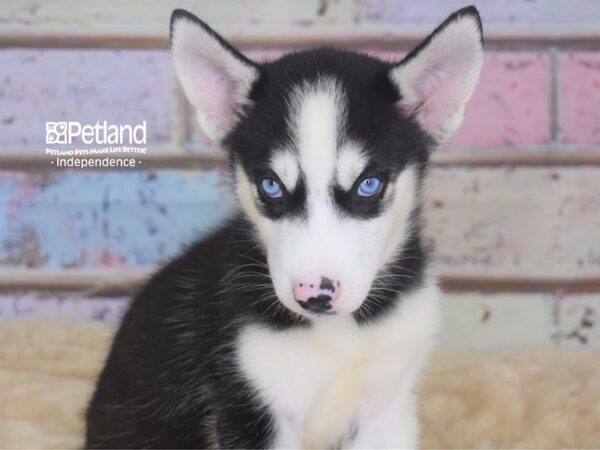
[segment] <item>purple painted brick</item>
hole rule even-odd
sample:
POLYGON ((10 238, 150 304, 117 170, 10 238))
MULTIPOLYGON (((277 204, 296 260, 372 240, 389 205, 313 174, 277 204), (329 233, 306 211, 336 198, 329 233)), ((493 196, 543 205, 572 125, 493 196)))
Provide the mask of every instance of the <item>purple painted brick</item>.
POLYGON ((45 122, 71 120, 94 124, 104 120, 118 124, 136 124, 145 119, 148 123, 148 145, 165 142, 169 139, 172 101, 171 96, 173 85, 171 78, 171 64, 168 52, 163 50, 100 50, 52 49, 45 50, 23 49, 8 49, 0 51, 0 67, 5 69, 0 77, 0 148, 41 148, 45 141, 45 122))
POLYGON ((562 115, 561 125, 563 142, 575 145, 600 145, 600 52, 575 52, 560 55, 559 62, 561 83, 560 88, 562 104, 562 115))
POLYGON ((468 2, 461 0, 446 0, 442 3, 438 0, 366 0, 363 12, 364 17, 368 20, 380 22, 408 25, 432 25, 441 21, 452 12, 470 4, 477 6, 483 19, 484 25, 497 24, 573 24, 596 23, 600 14, 600 2, 596 0, 499 0, 472 0, 468 2))

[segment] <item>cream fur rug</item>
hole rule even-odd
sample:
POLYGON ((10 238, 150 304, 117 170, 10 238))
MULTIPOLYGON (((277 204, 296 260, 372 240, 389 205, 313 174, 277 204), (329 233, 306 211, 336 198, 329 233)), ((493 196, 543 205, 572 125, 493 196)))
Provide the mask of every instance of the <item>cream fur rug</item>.
MULTIPOLYGON (((546 349, 515 352, 508 354, 437 354, 424 380, 422 401, 422 446, 432 448, 600 448, 600 352, 546 349)), ((0 448, 77 448, 83 444, 83 412, 114 329, 110 326, 96 323, 68 323, 52 321, 13 320, 0 322, 0 448)))

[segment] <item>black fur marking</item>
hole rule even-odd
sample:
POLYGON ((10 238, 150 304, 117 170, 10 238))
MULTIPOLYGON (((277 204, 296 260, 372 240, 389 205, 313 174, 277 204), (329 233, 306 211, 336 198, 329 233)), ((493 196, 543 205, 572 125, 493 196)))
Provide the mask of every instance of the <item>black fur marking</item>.
POLYGON ((255 182, 259 195, 260 201, 259 208, 264 215, 274 220, 278 219, 284 216, 302 218, 306 217, 306 191, 304 178, 300 177, 294 189, 291 193, 286 190, 285 186, 274 172, 267 170, 255 169, 255 182), (283 193, 280 198, 271 198, 264 193, 261 187, 261 181, 265 178, 271 178, 277 180, 282 187, 283 193))
POLYGON ((332 280, 326 277, 321 277, 321 282, 319 288, 322 290, 329 290, 333 292, 335 292, 335 288, 336 289, 332 280))
POLYGON ((322 294, 315 297, 311 297, 306 301, 297 300, 298 304, 304 309, 313 313, 320 314, 334 314, 334 312, 330 311, 332 309, 331 300, 331 296, 322 294))
POLYGON ((347 192, 338 186, 333 186, 333 196, 336 206, 341 213, 353 217, 363 219, 371 219, 381 214, 387 205, 384 199, 387 188, 389 182, 390 174, 383 169, 377 169, 371 167, 364 171, 362 176, 358 177, 351 189, 347 192), (376 176, 382 180, 382 186, 377 194, 371 197, 365 197, 358 195, 357 190, 360 183, 366 178, 372 176, 376 176))

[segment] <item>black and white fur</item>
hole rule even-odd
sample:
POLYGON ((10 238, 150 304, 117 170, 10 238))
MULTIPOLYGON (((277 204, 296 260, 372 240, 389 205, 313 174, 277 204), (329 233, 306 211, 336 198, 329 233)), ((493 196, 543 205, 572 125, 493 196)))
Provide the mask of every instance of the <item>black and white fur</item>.
POLYGON ((475 87, 483 61, 481 22, 474 6, 454 13, 402 61, 392 64, 358 53, 326 48, 292 53, 272 62, 256 63, 243 56, 200 20, 183 10, 174 11, 170 27, 175 70, 206 134, 225 149, 241 210, 226 224, 158 272, 136 297, 118 332, 87 413, 87 448, 264 448, 416 448, 418 436, 416 388, 420 373, 431 348, 438 323, 438 290, 423 247, 420 220, 421 182, 432 150, 455 132, 462 120, 464 108, 475 87), (369 176, 381 181, 381 188, 373 197, 358 196, 357 187, 369 176), (262 186, 265 178, 281 187, 281 196, 271 199, 262 186), (310 298, 298 299, 298 292, 309 292, 310 298))

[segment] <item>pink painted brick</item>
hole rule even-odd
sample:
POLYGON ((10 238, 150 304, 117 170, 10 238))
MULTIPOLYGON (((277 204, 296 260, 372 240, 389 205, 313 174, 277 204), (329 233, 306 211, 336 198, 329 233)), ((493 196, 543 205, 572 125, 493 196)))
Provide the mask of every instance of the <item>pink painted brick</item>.
POLYGON ((561 115, 561 138, 564 143, 578 145, 600 145, 600 52, 575 52, 559 55, 560 89, 562 110, 561 115))
POLYGON ((500 52, 487 54, 480 81, 473 97, 467 106, 464 123, 461 128, 448 144, 449 147, 503 147, 516 148, 539 147, 547 144, 550 140, 549 117, 549 90, 550 76, 548 55, 543 53, 500 52))
MULTIPOLYGON (((448 147, 461 148, 501 147, 520 148, 534 147, 546 145, 550 139, 549 122, 549 57, 544 53, 526 53, 498 52, 487 55, 478 87, 466 110, 464 123, 454 138, 448 143, 448 147)), ((390 62, 401 61, 406 53, 368 48, 362 51, 390 62)))
POLYGON ((166 50, 107 50, 50 49, 46 50, 26 49, 8 49, 0 51, 0 67, 5 69, 0 76, 0 148, 41 148, 45 141, 45 121, 76 120, 86 124, 106 120, 111 123, 122 124, 136 124, 145 119, 148 123, 148 145, 165 142, 170 134, 172 81, 170 56, 166 50))

